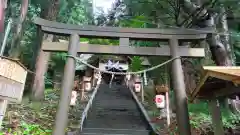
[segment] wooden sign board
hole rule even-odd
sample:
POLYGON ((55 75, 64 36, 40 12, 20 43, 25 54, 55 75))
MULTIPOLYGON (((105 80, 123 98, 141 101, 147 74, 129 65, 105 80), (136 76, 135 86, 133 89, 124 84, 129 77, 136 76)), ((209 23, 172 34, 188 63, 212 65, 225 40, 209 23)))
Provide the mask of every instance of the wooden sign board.
POLYGON ((162 93, 168 92, 169 91, 169 87, 167 85, 161 84, 163 85, 157 85, 155 86, 155 90, 157 94, 162 93))
POLYGON ((27 74, 27 70, 20 63, 14 60, 8 58, 2 57, 0 57, 0 99, 9 100, 7 101, 17 102, 17 103, 21 102, 25 84, 27 74))

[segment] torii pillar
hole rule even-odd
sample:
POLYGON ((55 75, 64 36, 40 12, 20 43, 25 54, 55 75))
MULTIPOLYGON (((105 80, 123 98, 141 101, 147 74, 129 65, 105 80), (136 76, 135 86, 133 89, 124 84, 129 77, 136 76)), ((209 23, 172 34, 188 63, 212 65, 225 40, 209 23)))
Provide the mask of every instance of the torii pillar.
MULTIPOLYGON (((188 109, 187 102, 186 90, 184 80, 183 68, 182 67, 181 60, 182 59, 178 58, 174 60, 173 59, 172 66, 172 74, 171 72, 173 82, 172 82, 173 84, 175 100, 176 108, 177 117, 176 115, 177 121, 178 131, 180 134, 181 135, 191 135, 191 130, 190 126, 188 109)), ((178 39, 169 39, 170 49, 170 53, 172 58, 180 57, 178 49, 178 44, 179 46, 178 39)))

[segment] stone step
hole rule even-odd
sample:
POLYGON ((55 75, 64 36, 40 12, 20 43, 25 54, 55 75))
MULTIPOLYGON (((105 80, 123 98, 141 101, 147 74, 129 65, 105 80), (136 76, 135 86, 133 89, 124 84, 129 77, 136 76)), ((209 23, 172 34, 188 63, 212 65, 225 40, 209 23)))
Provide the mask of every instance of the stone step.
POLYGON ((124 129, 111 129, 95 128, 86 128, 82 131, 81 135, 149 135, 149 132, 151 131, 145 130, 140 130, 124 129))
POLYGON ((90 110, 87 118, 84 125, 83 126, 83 130, 81 134, 88 135, 92 134, 103 135, 149 135, 150 133, 148 125, 138 107, 130 92, 127 88, 122 86, 118 88, 113 89, 106 86, 102 85, 99 89, 97 94, 96 95, 92 105, 92 109, 90 110))

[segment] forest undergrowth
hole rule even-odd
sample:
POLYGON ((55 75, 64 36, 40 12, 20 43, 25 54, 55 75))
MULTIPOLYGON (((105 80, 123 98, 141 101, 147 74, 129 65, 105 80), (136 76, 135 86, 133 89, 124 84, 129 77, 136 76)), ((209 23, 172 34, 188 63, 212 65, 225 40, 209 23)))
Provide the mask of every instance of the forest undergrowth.
MULTIPOLYGON (((208 110, 208 103, 203 101, 199 101, 196 103, 189 103, 188 108, 189 112, 192 135, 213 135, 213 130, 211 116, 208 110)), ((146 101, 145 108, 147 108, 149 115, 152 119, 152 121, 156 124, 158 131, 162 133, 160 134, 173 135, 178 135, 177 130, 177 124, 176 119, 174 115, 171 117, 171 123, 169 127, 167 127, 167 125, 166 118, 162 117, 163 118, 159 118, 160 111, 157 109, 153 99, 155 94, 155 93, 151 87, 150 88, 145 88, 145 99, 146 101)), ((236 114, 232 113, 227 109, 222 107, 221 109, 222 113, 222 119, 225 130, 227 135, 235 135, 236 131, 238 134, 240 130, 240 114, 236 114)), ((170 102, 174 103, 173 102, 173 97, 171 93, 170 95, 170 102)), ((171 109, 171 104, 170 107, 171 109)))

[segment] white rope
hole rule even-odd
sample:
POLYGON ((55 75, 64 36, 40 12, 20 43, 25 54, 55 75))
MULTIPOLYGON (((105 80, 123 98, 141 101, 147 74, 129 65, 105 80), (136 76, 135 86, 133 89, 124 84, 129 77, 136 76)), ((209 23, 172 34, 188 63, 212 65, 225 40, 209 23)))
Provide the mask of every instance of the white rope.
POLYGON ((72 56, 73 55, 67 55, 67 57, 71 57, 80 62, 91 68, 103 73, 118 75, 125 75, 134 74, 132 75, 137 74, 142 74, 142 73, 154 70, 171 62, 176 59, 178 59, 181 57, 175 57, 162 63, 150 68, 134 72, 126 72, 128 73, 120 72, 114 72, 103 70, 100 69, 90 64, 89 64, 85 61, 80 58, 72 56))

